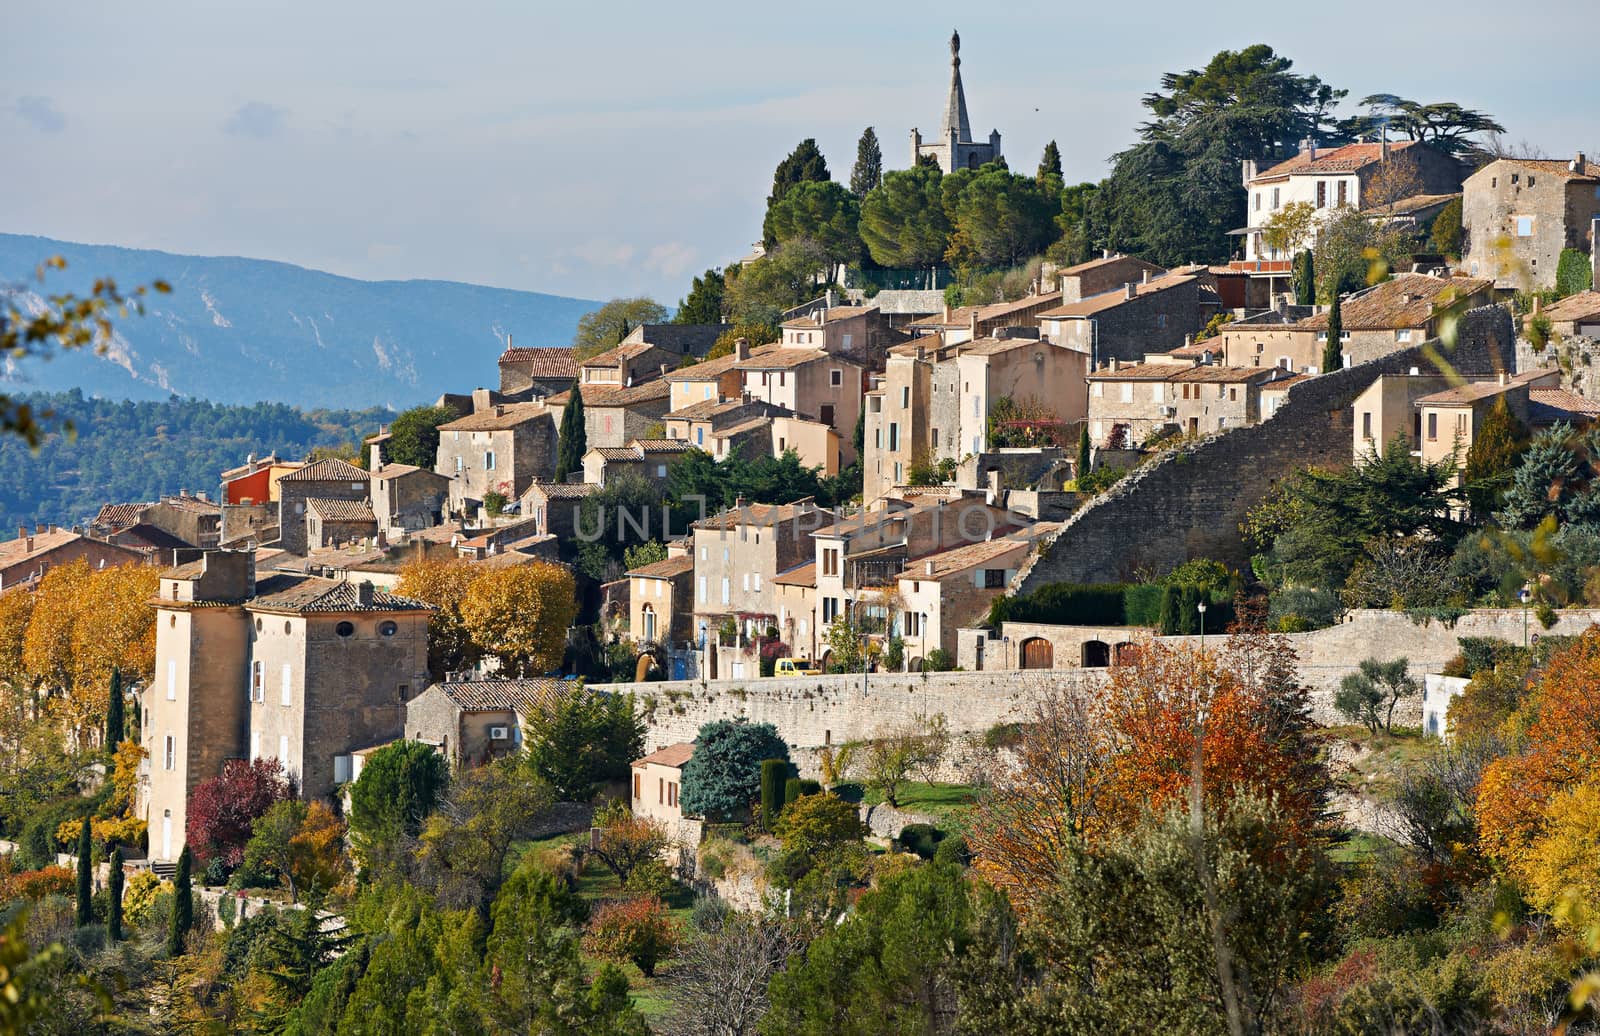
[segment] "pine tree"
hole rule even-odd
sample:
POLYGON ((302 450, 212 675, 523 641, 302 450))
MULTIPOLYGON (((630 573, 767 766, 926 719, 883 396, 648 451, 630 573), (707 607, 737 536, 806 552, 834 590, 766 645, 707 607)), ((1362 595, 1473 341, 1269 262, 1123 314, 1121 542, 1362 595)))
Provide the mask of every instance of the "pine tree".
POLYGON ((1051 140, 1044 149, 1036 175, 1036 181, 1052 198, 1057 196, 1064 186, 1064 179, 1060 151, 1055 141, 1051 140))
POLYGON ((108 691, 108 701, 105 721, 104 748, 108 757, 114 755, 120 742, 123 738, 125 725, 122 680, 119 668, 113 668, 108 691))
POLYGON ((564 481, 569 473, 581 470, 583 456, 587 451, 585 419, 582 396, 579 386, 575 385, 569 394, 569 401, 564 410, 559 431, 555 476, 558 483, 564 481))
POLYGON ((1075 474, 1075 479, 1081 479, 1089 473, 1091 464, 1091 444, 1087 423, 1080 430, 1077 454, 1075 474))
POLYGON ((179 856, 174 885, 174 895, 167 942, 168 956, 178 956, 184 952, 186 937, 193 923, 192 858, 190 848, 186 845, 179 856))
POLYGON ((124 883, 123 860, 120 848, 114 848, 109 859, 108 904, 108 933, 111 941, 120 941, 122 937, 122 920, 123 908, 122 903, 124 883))
POLYGON ((1315 299, 1315 289, 1316 285, 1313 252, 1308 248, 1296 254, 1293 281, 1294 290, 1297 304, 1305 306, 1314 304, 1315 299))
POLYGON ((859 198, 863 198, 870 191, 878 186, 882 180, 882 153, 874 128, 869 126, 863 132, 858 143, 858 154, 851 174, 850 185, 851 192, 859 198))
POLYGON ((93 893, 92 878, 92 855, 91 814, 85 811, 78 841, 77 856, 76 922, 79 926, 88 925, 93 921, 92 897, 93 893))
POLYGON ((671 321, 677 324, 716 324, 722 322, 724 293, 726 288, 724 274, 718 269, 707 269, 702 277, 694 277, 688 296, 680 302, 671 321))
POLYGON ((813 138, 806 138, 775 168, 772 192, 768 197, 766 215, 763 225, 763 243, 770 249, 778 243, 772 224, 772 210, 789 192, 793 187, 802 182, 825 182, 832 179, 825 159, 813 138))
POLYGON ((1322 358, 1322 373, 1328 373, 1342 368, 1342 322, 1340 297, 1336 292, 1328 314, 1327 336, 1322 358))

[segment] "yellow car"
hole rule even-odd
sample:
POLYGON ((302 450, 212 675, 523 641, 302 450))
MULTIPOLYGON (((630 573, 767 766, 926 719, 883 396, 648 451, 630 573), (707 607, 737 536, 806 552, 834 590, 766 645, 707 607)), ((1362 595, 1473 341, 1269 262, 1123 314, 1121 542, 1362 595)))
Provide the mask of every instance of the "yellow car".
POLYGON ((787 657, 776 660, 774 667, 774 677, 795 677, 820 675, 822 670, 809 660, 787 657))

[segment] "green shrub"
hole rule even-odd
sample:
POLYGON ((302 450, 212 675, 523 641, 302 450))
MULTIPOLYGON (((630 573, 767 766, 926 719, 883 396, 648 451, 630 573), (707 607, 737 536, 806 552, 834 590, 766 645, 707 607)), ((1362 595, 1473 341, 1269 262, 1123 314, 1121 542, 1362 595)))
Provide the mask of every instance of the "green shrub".
POLYGON ((1022 740, 1023 724, 1016 722, 1002 722, 994 725, 987 729, 983 736, 983 743, 986 748, 993 749, 1005 748, 1014 746, 1022 740))
POLYGON ((1459 638, 1460 656, 1462 662, 1460 676, 1470 677, 1478 672, 1495 669, 1500 663, 1519 659, 1525 661, 1526 652, 1521 646, 1499 638, 1463 636, 1459 638))
POLYGON ((898 840, 904 849, 914 853, 925 860, 930 860, 934 857, 938 844, 946 837, 945 833, 932 825, 919 823, 906 825, 899 834, 898 840))
POLYGON ((1563 298, 1592 288, 1593 269, 1589 253, 1569 248, 1562 250, 1559 257, 1555 285, 1557 293, 1563 298))
POLYGON ((771 830, 782 810, 785 800, 785 784, 791 776, 792 767, 788 759, 764 759, 760 765, 760 781, 761 821, 764 828, 771 830))
POLYGON ((964 837, 960 835, 951 835, 939 841, 933 857, 933 862, 941 864, 953 864, 964 867, 970 865, 971 855, 964 837))
POLYGON ((924 657, 922 667, 923 672, 942 672, 953 671, 956 667, 955 657, 942 648, 935 648, 924 657))
POLYGON ((1077 478, 1075 484, 1077 491, 1091 495, 1097 495, 1111 488, 1119 482, 1128 474, 1130 469, 1106 466, 1091 471, 1077 478))
POLYGON ((821 784, 816 780, 791 777, 785 782, 784 793, 784 806, 791 804, 803 796, 818 794, 823 791, 821 784))
POLYGON ((1336 623, 1343 611, 1342 604, 1337 594, 1328 589, 1303 587, 1287 587, 1271 594, 1269 599, 1268 618, 1269 627, 1282 632, 1297 632, 1330 626, 1336 623))
POLYGON ((484 509, 490 517, 498 517, 508 502, 507 495, 494 490, 489 490, 484 493, 483 501, 484 509))

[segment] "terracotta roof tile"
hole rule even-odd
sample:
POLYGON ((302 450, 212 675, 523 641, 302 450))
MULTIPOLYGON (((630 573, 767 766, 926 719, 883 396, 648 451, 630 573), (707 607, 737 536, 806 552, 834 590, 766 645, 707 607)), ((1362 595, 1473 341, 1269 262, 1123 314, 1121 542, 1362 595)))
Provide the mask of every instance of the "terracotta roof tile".
POLYGON ((1600 417, 1600 401, 1591 400, 1565 389, 1553 388, 1531 388, 1529 392, 1530 402, 1575 415, 1580 415, 1587 418, 1600 417))
POLYGON ((1560 300, 1544 308, 1543 315, 1554 321, 1575 321, 1600 316, 1600 291, 1589 290, 1581 292, 1560 300))
POLYGON ((313 511, 325 521, 375 523, 376 518, 369 502, 318 498, 311 498, 306 501, 308 511, 313 511))
POLYGON ((548 499, 581 499, 600 491, 601 486, 594 483, 559 483, 535 481, 529 486, 524 495, 537 491, 548 499))
POLYGON ((1500 160, 1505 162, 1569 180, 1583 180, 1600 178, 1600 163, 1586 160, 1583 167, 1577 171, 1570 168, 1573 160, 1564 160, 1507 158, 1500 160))
POLYGON ((525 368, 530 376, 537 378, 564 378, 577 379, 580 369, 573 357, 573 349, 565 347, 549 347, 545 348, 511 348, 503 352, 499 358, 499 364, 525 368))
MULTIPOLYGON (((1355 171, 1382 160, 1384 145, 1378 142, 1368 143, 1354 143, 1335 148, 1319 148, 1315 160, 1309 151, 1304 151, 1259 173, 1252 182, 1292 175, 1309 175, 1355 171)), ((1415 145, 1413 141, 1398 141, 1387 144, 1389 154, 1395 154, 1415 145)))
MULTIPOLYGON (((631 386, 623 386, 592 383, 578 386, 586 408, 603 407, 625 407, 670 397, 670 387, 664 379, 658 378, 631 386)), ((564 405, 570 400, 570 391, 549 397, 547 402, 552 405, 564 405)))
POLYGON ((373 588, 370 605, 360 603, 358 586, 353 582, 287 574, 278 574, 257 582, 257 596, 246 602, 248 608, 268 611, 307 613, 414 611, 432 610, 432 605, 373 588))
POLYGON ((114 528, 128 527, 139 523, 145 509, 152 505, 145 503, 103 504, 91 523, 97 526, 108 526, 114 528))
POLYGON ((439 426, 440 431, 485 431, 508 430, 533 421, 550 418, 550 412, 544 404, 535 402, 501 405, 484 409, 439 426))
POLYGON ((696 746, 691 742, 682 742, 664 747, 640 759, 633 762, 632 766, 641 766, 647 764, 653 764, 677 768, 681 768, 693 755, 696 746))
POLYGON ((640 577, 668 579, 692 572, 695 564, 693 557, 688 555, 669 558, 630 570, 625 574, 631 577, 640 577))
POLYGON ((339 481, 344 482, 367 481, 370 472, 337 458, 328 458, 320 461, 313 462, 283 476, 282 481, 339 481))
POLYGON ((456 705, 466 711, 510 711, 524 716, 535 710, 549 707, 578 688, 575 682, 551 678, 534 678, 515 680, 478 680, 450 681, 434 684, 456 705))
MULTIPOLYGON (((1039 313, 1040 320, 1089 316, 1120 306, 1130 301, 1127 297, 1125 287, 1091 296, 1078 302, 1071 303, 1039 313)), ((1198 275, 1192 271, 1173 271, 1137 285, 1134 292, 1137 299, 1195 282, 1198 275)))
MULTIPOLYGON (((1441 278, 1423 274, 1405 273, 1342 299, 1341 320, 1344 330, 1396 330, 1422 328, 1440 310, 1489 288, 1493 283, 1488 280, 1456 277, 1441 278)), ((1326 330, 1329 316, 1325 311, 1306 318, 1292 326, 1301 329, 1326 330)))
POLYGON ((753 354, 746 360, 735 365, 736 370, 781 370, 794 369, 815 362, 828 361, 855 365, 847 359, 829 354, 819 349, 797 348, 781 348, 764 351, 759 355, 753 354))

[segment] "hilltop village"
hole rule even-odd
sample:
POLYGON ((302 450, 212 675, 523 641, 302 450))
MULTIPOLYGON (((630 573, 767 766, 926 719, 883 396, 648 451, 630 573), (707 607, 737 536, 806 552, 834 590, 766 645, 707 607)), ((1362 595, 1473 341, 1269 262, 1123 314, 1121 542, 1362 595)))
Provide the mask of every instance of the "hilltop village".
POLYGON ((852 1002, 910 1032, 968 1031, 1007 1005, 1047 1031, 1236 1031, 1528 1032, 1589 1015, 1567 995, 1595 957, 1600 641, 1600 457, 1592 429, 1600 412, 1600 159, 1512 155, 1482 113, 1380 95, 1343 123, 1315 110, 1325 86, 1252 49, 1231 56, 1302 96, 1248 154, 1196 160, 1182 81, 1155 111, 1164 166, 1067 186, 1052 142, 1032 175, 970 121, 959 36, 951 37, 942 116, 887 156, 869 128, 846 184, 808 139, 780 164, 752 254, 699 276, 674 313, 646 299, 616 299, 583 320, 574 343, 507 342, 499 357, 461 356, 462 380, 348 448, 307 457, 243 456, 212 485, 149 501, 103 501, 83 525, 26 527, 0 546, 0 677, 8 688, 8 890, 78 868, 97 904, 57 928, 155 925, 176 971, 164 991, 110 997, 169 1026, 192 1014, 240 1031, 416 1031, 430 1011, 477 1010, 459 1031, 638 1031, 749 1032, 813 1031, 852 1002), (457 911, 474 963, 433 962, 413 985, 373 976, 410 926, 447 945, 457 911), (896 903, 950 937, 891 977, 882 950, 844 943, 847 917, 891 943, 896 903), (1253 861, 1206 895, 1150 860, 1190 836, 1253 861), (593 910, 541 964, 577 978, 517 974, 509 930, 536 931, 581 897, 593 910), (252 913, 300 940, 271 967, 223 958, 252 913), (1040 934, 1028 923, 1108 903, 1146 934, 1040 934), (744 1016, 708 1027, 740 956, 766 990, 744 1016), (541 1028, 519 1011, 577 994, 573 1028, 541 1028), (1030 932, 1026 962, 992 946, 999 915, 1030 932), (1230 198, 1163 217, 1156 182, 1182 196, 1230 198), (1103 974, 1059 977, 1090 951, 1110 956, 1103 974), (66 746, 44 752, 29 731, 47 721, 66 746), (1489 936, 1489 917, 1514 917, 1519 935, 1489 936))

